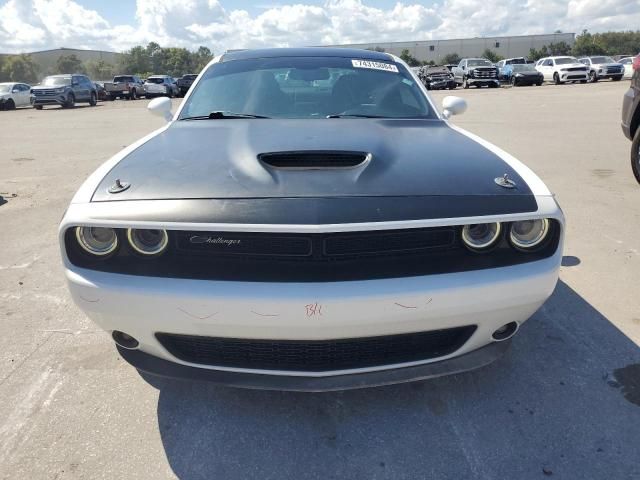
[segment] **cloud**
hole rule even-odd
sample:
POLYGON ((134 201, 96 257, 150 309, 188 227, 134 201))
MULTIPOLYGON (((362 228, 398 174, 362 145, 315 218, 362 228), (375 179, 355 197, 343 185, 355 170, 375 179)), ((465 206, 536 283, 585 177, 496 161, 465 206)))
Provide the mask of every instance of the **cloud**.
POLYGON ((6 0, 0 7, 0 52, 16 52, 61 47, 93 48, 111 50, 123 50, 135 45, 155 41, 164 46, 183 46, 192 49, 204 44, 219 53, 227 49, 275 46, 289 46, 417 40, 545 33, 557 30, 578 32, 587 27, 590 31, 621 30, 640 25, 640 10, 637 0, 506 0, 497 8, 492 2, 474 0, 441 0, 428 8, 414 0, 399 1, 386 8, 376 8, 368 5, 366 0, 326 0, 321 6, 283 1, 264 4, 257 14, 225 6, 218 0, 137 0, 134 17, 127 24, 112 25, 97 11, 83 7, 80 0, 6 0))

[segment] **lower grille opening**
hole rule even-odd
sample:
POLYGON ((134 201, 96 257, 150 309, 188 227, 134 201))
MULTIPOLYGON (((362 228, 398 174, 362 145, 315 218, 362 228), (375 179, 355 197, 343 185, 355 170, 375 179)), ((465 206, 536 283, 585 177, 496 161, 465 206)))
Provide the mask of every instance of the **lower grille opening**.
POLYGON ((463 346, 476 329, 475 325, 423 332, 383 336, 343 339, 311 341, 307 340, 263 340, 194 336, 163 333, 156 333, 156 337, 171 355, 183 361, 202 365, 265 370, 305 371, 315 372, 365 368, 431 359, 451 354, 463 346))

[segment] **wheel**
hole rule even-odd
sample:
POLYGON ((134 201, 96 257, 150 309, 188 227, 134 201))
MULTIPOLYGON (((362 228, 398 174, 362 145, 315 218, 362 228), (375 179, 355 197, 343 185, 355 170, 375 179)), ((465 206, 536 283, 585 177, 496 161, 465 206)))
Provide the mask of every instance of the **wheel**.
POLYGON ((453 90, 456 89, 457 85, 458 84, 454 84, 449 86, 448 87, 449 90, 453 90))
POLYGON ((618 76, 616 77, 612 77, 612 80, 615 81, 620 81, 622 78, 622 76, 618 76))
POLYGON ((97 104, 97 96, 95 92, 92 92, 90 97, 89 104, 91 106, 96 106, 97 104))
POLYGON ((596 83, 598 80, 596 73, 597 72, 591 71, 589 74, 589 81, 592 83, 596 83))
POLYGON ((129 97, 130 100, 137 100, 138 98, 136 89, 135 88, 131 90, 129 97))
POLYGON ((558 85, 562 84, 561 83, 559 76, 557 72, 556 71, 553 75, 553 79, 555 84, 558 85))
POLYGON ((34 105, 34 108, 37 110, 42 110, 43 108, 43 106, 41 105, 34 105))
POLYGON ((516 77, 511 77, 511 80, 510 78, 509 82, 513 88, 518 86, 518 80, 517 82, 516 77))
POLYGON ((541 81, 539 81, 534 85, 538 86, 542 86, 543 82, 541 81))
POLYGON ((63 108, 71 108, 75 107, 75 97, 73 94, 69 94, 67 100, 63 106, 63 108))
POLYGON ((8 99, 5 103, 4 105, 4 109, 7 110, 13 110, 16 108, 15 105, 14 101, 12 99, 8 99))
POLYGON ((463 84, 462 84, 464 89, 468 89, 470 85, 468 81, 466 76, 464 77, 463 78, 463 84))
POLYGON ((634 137, 631 148, 631 162, 632 170, 637 182, 640 184, 640 128, 637 128, 634 137))

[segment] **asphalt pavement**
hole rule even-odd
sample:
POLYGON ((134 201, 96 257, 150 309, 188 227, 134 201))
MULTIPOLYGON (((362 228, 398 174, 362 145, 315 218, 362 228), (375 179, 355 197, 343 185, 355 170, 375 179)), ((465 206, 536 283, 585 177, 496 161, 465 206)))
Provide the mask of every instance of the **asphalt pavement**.
POLYGON ((144 378, 119 358, 109 337, 90 322, 72 302, 65 286, 57 240, 57 225, 76 188, 98 165, 125 146, 163 124, 145 111, 147 100, 107 102, 93 108, 0 111, 0 478, 9 479, 492 479, 640 479, 640 305, 640 188, 633 179, 629 161, 630 142, 620 133, 620 108, 627 81, 593 84, 433 92, 436 100, 453 93, 467 98, 470 110, 452 121, 498 145, 530 166, 556 194, 568 220, 561 280, 549 301, 522 327, 505 356, 492 365, 472 372, 428 381, 356 391, 316 394, 238 390, 200 383, 144 378))

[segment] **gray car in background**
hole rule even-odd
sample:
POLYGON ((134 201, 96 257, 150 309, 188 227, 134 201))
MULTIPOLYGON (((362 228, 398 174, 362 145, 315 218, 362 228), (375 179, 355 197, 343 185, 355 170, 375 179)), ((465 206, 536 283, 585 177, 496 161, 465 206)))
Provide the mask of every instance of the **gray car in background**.
POLYGON ((593 83, 601 79, 606 79, 608 78, 615 81, 618 81, 622 79, 624 75, 624 65, 615 61, 614 59, 608 56, 592 56, 588 57, 583 57, 578 60, 589 68, 589 81, 593 83))
POLYGON ((85 102, 92 106, 97 105, 97 92, 95 84, 85 75, 79 74, 60 74, 46 77, 40 85, 32 87, 31 92, 31 105, 38 110, 42 109, 46 105, 58 105, 64 108, 72 108, 79 102, 85 102))

